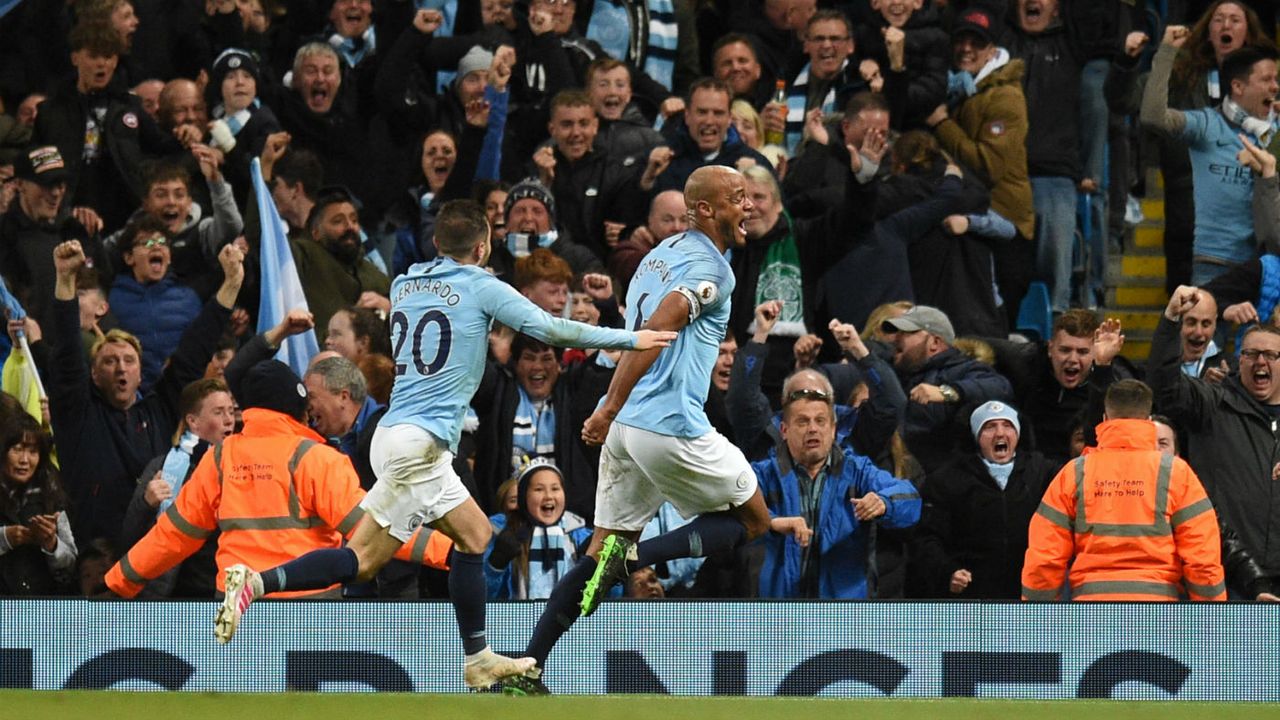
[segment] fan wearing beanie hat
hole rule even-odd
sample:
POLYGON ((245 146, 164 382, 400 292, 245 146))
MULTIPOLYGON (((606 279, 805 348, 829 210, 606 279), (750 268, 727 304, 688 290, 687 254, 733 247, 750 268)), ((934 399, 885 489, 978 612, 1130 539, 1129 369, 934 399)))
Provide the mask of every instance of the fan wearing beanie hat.
MULTIPOLYGON (((491 67, 494 59, 494 53, 481 46, 477 45, 471 47, 459 61, 457 67, 457 78, 460 83, 473 73, 482 72, 487 73, 491 67)), ((487 77, 481 79, 482 83, 487 77)))
POLYGON ((1020 598, 1022 591, 1022 571, 1028 547, 1028 528, 1051 481, 1063 465, 1031 449, 1018 450, 1021 426, 1017 408, 999 400, 981 404, 968 416, 969 428, 978 445, 978 452, 959 451, 945 464, 931 473, 921 492, 925 507, 911 547, 910 582, 914 596, 971 600, 1020 598))
POLYGON ((257 60, 249 51, 238 48, 228 48, 218 55, 212 66, 208 89, 209 105, 213 107, 211 116, 214 120, 210 128, 211 144, 225 153, 230 153, 237 148, 253 157, 260 154, 267 135, 281 130, 280 123, 270 109, 263 106, 259 100, 260 72, 257 60))
MULTIPOLYGON (((478 45, 471 47, 459 61, 457 66, 456 75, 452 83, 452 88, 460 105, 459 120, 471 102, 486 101, 497 101, 498 91, 491 90, 494 94, 486 98, 486 88, 490 83, 489 72, 494 64, 494 53, 478 45)), ((455 132, 462 130, 460 126, 455 132)))
POLYGON ((527 177, 511 188, 504 205, 507 232, 504 246, 495 246, 491 264, 500 276, 507 277, 514 267, 514 260, 527 256, 536 248, 548 248, 568 262, 575 274, 601 271, 603 265, 595 253, 574 241, 557 225, 555 202, 551 191, 535 177, 527 177))
MULTIPOLYGON (((998 401, 990 401, 974 409, 970 419, 970 427, 984 461, 990 469, 994 466, 1011 471, 1017 448, 1020 432, 1020 423, 1016 409, 1006 403, 998 401)), ((1003 487, 1008 478, 1008 472, 1001 471, 1003 478, 997 477, 993 469, 993 478, 1003 487)))
POLYGON ((498 599, 543 599, 549 597, 554 585, 577 561, 577 549, 589 542, 592 530, 581 517, 565 509, 566 500, 562 472, 547 458, 537 458, 527 462, 516 471, 518 510, 490 517, 491 522, 497 530, 486 565, 491 597, 498 599))
POLYGON ((237 397, 242 403, 245 409, 258 408, 279 412, 301 422, 306 421, 308 398, 306 389, 303 383, 288 365, 275 359, 261 361, 249 368, 240 382, 237 397))

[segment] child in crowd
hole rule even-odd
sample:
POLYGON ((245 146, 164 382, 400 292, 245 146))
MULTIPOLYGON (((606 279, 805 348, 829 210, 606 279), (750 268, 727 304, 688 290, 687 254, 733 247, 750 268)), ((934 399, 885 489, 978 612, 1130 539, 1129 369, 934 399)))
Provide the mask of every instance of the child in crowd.
POLYGON ((573 567, 593 532, 583 518, 567 510, 562 476, 559 469, 549 460, 539 458, 526 463, 516 474, 517 508, 490 517, 495 532, 486 563, 490 599, 546 599, 563 574, 573 567))

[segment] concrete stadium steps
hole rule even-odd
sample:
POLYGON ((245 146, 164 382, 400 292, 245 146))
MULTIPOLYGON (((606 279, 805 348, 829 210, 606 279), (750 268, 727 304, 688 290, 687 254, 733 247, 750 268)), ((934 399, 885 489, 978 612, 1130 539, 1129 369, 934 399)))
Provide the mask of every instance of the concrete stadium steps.
MULTIPOLYGON (((1125 339, 1123 355, 1136 362, 1144 362, 1149 354, 1152 334, 1168 299, 1164 289, 1166 264, 1163 249, 1164 200, 1161 196, 1142 200, 1142 208, 1145 220, 1126 237, 1124 253, 1110 257, 1107 278, 1106 317, 1115 317, 1121 321, 1125 339)), ((1160 193, 1163 185, 1158 175, 1154 172, 1147 185, 1149 193, 1160 193)))

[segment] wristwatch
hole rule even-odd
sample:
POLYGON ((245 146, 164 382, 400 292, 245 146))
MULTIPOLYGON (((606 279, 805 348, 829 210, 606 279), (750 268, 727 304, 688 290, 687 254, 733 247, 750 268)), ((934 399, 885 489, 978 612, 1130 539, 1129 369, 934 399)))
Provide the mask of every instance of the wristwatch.
POLYGON ((943 397, 944 402, 951 403, 959 402, 960 398, 958 391, 949 385, 944 384, 939 386, 939 390, 943 397))

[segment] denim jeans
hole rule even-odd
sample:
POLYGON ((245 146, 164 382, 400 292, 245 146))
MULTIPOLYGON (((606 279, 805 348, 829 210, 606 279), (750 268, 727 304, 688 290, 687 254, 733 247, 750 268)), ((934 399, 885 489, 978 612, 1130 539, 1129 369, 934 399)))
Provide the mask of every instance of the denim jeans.
POLYGON ((1083 289, 1086 307, 1090 304, 1089 290, 1099 292, 1104 289, 1108 247, 1108 198, 1104 187, 1107 183, 1106 158, 1109 123, 1109 113, 1103 93, 1103 85, 1111 63, 1106 59, 1094 59, 1084 65, 1081 76, 1080 103, 1080 136, 1083 177, 1093 179, 1100 187, 1091 197, 1090 226, 1088 236, 1089 287, 1083 289))
POLYGON ((1036 275, 1045 280, 1049 286, 1052 310, 1056 313, 1069 309, 1071 302, 1072 261, 1076 222, 1076 187, 1072 178, 1054 176, 1050 177, 1030 177, 1036 216, 1036 275))
POLYGON ((1202 287, 1219 276, 1226 273, 1232 266, 1193 260, 1192 267, 1191 282, 1193 286, 1202 287))

